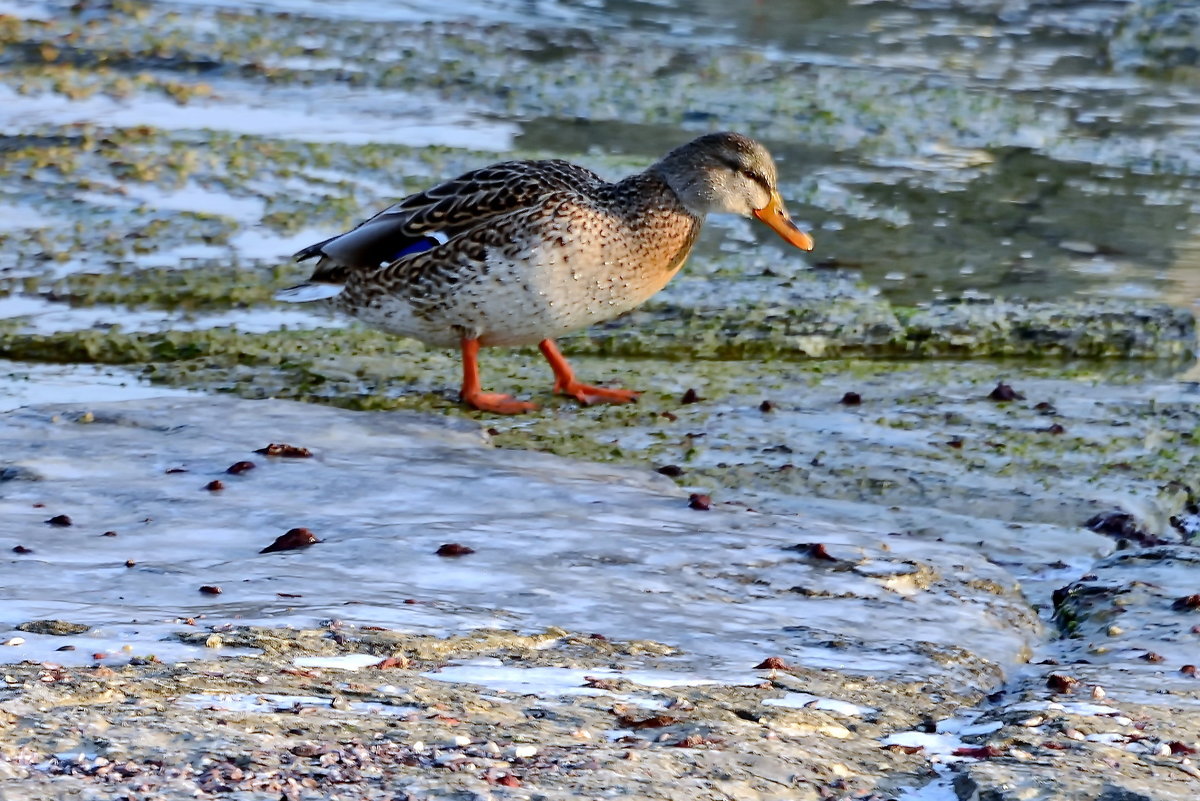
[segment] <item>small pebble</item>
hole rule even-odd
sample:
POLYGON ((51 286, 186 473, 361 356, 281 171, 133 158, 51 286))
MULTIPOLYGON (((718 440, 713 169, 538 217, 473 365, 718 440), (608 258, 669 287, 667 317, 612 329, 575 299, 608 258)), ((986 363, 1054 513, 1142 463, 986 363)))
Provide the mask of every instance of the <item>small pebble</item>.
POLYGON ((812 558, 827 561, 839 561, 838 558, 829 553, 827 546, 823 543, 811 543, 806 546, 801 545, 797 546, 798 549, 806 551, 808 556, 812 558))
POLYGON ((260 550, 259 553, 269 553, 303 548, 322 542, 308 528, 299 527, 291 529, 278 537, 269 545, 260 550))
POLYGON ((215 585, 203 585, 198 589, 201 593, 214 595, 219 594, 223 591, 219 586, 215 585))
POLYGON ((25 639, 21 637, 12 637, 0 643, 0 645, 8 646, 19 646, 25 643, 25 639))
POLYGON ((843 396, 839 402, 843 405, 852 406, 856 406, 862 404, 862 399, 860 394, 856 392, 848 391, 843 396))
POLYGON ((60 514, 43 521, 49 525, 59 527, 69 527, 73 525, 72 520, 67 514, 60 514))
POLYGON ((11 549, 14 553, 19 554, 29 554, 33 552, 31 549, 23 545, 16 545, 11 549))
POLYGON ((669 464, 656 468, 656 472, 666 476, 674 478, 681 476, 685 473, 684 469, 677 465, 669 464))
POLYGON ((1079 680, 1071 676, 1059 673, 1054 673, 1049 676, 1046 683, 1048 688, 1056 693, 1063 694, 1073 693, 1078 687, 1080 683, 1079 680))
POLYGON ((448 543, 440 546, 436 551, 436 555, 443 557, 459 557, 475 553, 474 548, 456 543, 448 543))
POLYGON ((706 511, 711 509, 712 505, 712 500, 710 496, 706 494, 693 493, 689 496, 689 500, 688 504, 690 509, 706 511))
POLYGON ((265 447, 255 450, 255 452, 264 455, 276 457, 293 458, 311 458, 312 454, 309 449, 284 443, 272 443, 265 447))
POLYGON ((764 670, 768 669, 775 670, 786 670, 790 669, 788 664, 781 657, 773 656, 765 659, 753 668, 759 670, 764 670))
POLYGON ((1194 594, 1181 597, 1173 601, 1172 608, 1177 611, 1190 611, 1200 609, 1200 594, 1194 594))
POLYGON ((1058 243, 1060 248, 1069 252, 1082 255, 1095 255, 1099 253, 1100 249, 1096 244, 1083 240, 1062 240, 1058 243))
POLYGON ((213 480, 205 485, 204 489, 213 492, 223 490, 226 486, 219 480, 213 480))
POLYGON ((1009 385, 1000 381, 987 397, 990 400, 997 402, 1009 402, 1017 400, 1024 400, 1025 396, 1009 385))
POLYGON ((534 756, 538 753, 538 748, 533 745, 514 745, 508 749, 508 755, 512 758, 530 758, 534 756))
POLYGON ((694 388, 688 388, 679 400, 682 405, 686 405, 696 403, 705 400, 705 398, 701 397, 694 388))
POLYGON ((257 466, 252 462, 243 460, 230 465, 225 472, 234 475, 240 475, 253 469, 257 466))

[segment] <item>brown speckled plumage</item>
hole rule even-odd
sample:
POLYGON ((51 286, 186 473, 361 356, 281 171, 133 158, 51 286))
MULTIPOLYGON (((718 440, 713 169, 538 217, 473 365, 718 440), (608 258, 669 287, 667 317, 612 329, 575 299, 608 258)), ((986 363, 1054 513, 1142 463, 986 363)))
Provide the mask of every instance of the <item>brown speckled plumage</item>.
MULTIPOLYGON (((303 249, 296 259, 320 258, 308 287, 326 285, 334 305, 375 327, 440 346, 462 345, 468 363, 467 347, 542 343, 562 386, 574 380, 549 339, 630 311, 664 287, 690 254, 707 211, 729 211, 758 216, 799 247, 805 246, 778 199, 774 164, 762 146, 738 134, 710 134, 673 151, 644 172, 610 184, 586 169, 560 160, 506 162, 475 170, 400 201, 347 233, 303 249)), ((633 393, 580 386, 592 393, 568 392, 583 400, 632 400, 633 393)), ((496 411, 524 411, 471 401, 474 405, 496 411)))
MULTIPOLYGON (((535 204, 499 214, 490 224, 477 225, 442 245, 371 271, 351 271, 343 292, 334 299, 339 308, 385 330, 445 346, 456 345, 463 337, 478 338, 483 346, 533 344, 624 313, 661 289, 684 261, 699 231, 700 219, 684 208, 661 180, 640 174, 615 185, 594 180, 585 187, 548 190, 535 204)), ((538 164, 523 163, 526 170, 538 164)))

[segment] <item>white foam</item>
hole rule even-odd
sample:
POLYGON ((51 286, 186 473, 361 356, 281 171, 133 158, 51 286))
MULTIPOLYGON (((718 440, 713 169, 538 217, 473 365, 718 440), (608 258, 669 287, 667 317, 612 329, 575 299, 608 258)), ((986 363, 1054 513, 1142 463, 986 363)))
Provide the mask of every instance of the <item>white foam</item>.
POLYGON ((178 704, 201 709, 215 709, 246 713, 253 712, 289 711, 296 706, 325 708, 349 714, 392 716, 406 716, 419 710, 415 706, 394 705, 375 702, 346 701, 334 707, 332 698, 316 696, 269 694, 225 693, 202 692, 187 694, 176 699, 178 704))
POLYGON ((789 692, 784 697, 763 700, 764 705, 792 708, 804 708, 824 710, 847 716, 859 717, 875 713, 876 709, 830 698, 825 698, 807 693, 789 692))
MULTIPOLYGON (((520 694, 544 696, 593 695, 610 694, 605 690, 588 685, 587 678, 623 680, 646 687, 661 689, 665 688, 716 685, 726 682, 690 674, 680 674, 648 670, 620 671, 605 669, 575 669, 552 667, 513 667, 496 664, 474 662, 469 664, 454 665, 420 675, 438 681, 477 684, 491 689, 520 694)), ((747 675, 743 683, 750 685, 760 683, 760 677, 747 675)))
POLYGON ((299 657, 294 660, 294 664, 299 667, 325 668, 354 671, 380 663, 384 658, 377 655, 358 653, 353 653, 344 655, 328 656, 299 657))

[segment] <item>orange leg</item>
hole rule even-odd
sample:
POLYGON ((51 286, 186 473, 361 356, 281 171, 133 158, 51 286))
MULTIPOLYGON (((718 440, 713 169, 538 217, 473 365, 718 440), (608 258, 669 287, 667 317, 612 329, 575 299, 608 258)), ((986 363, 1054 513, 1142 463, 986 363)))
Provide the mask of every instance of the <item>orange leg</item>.
POLYGON ((465 339, 461 340, 461 348, 463 364, 463 378, 461 397, 464 402, 478 410, 500 414, 518 414, 538 408, 536 404, 516 400, 512 396, 499 393, 486 393, 481 391, 478 366, 478 352, 480 347, 478 339, 465 339))
POLYGON ((636 402, 639 392, 625 389, 611 389, 583 384, 577 381, 572 369, 553 341, 547 338, 539 343, 539 348, 549 363, 555 375, 554 391, 574 398, 585 405, 600 403, 623 403, 636 402))

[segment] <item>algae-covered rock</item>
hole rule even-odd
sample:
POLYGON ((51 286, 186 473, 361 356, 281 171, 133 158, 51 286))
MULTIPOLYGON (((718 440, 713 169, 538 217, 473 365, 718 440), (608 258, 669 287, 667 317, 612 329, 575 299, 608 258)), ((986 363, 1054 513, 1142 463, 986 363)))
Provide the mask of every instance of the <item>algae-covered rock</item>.
POLYGON ((1070 300, 1058 303, 991 300, 987 301, 937 302, 904 317, 904 337, 914 355, 963 357, 1110 358, 1185 360, 1196 354, 1196 331, 1194 315, 1188 310, 1163 304, 1140 304, 1111 300, 1070 300))
POLYGON ((91 629, 91 625, 74 623, 68 621, 53 619, 37 620, 24 622, 15 626, 16 630, 24 632, 57 636, 65 636, 83 633, 91 629))
POLYGON ((1122 13, 1107 44, 1108 56, 1114 66, 1124 69, 1134 68, 1159 73, 1180 69, 1185 70, 1195 77, 1200 77, 1200 3, 1195 0, 1133 0, 1122 13))

